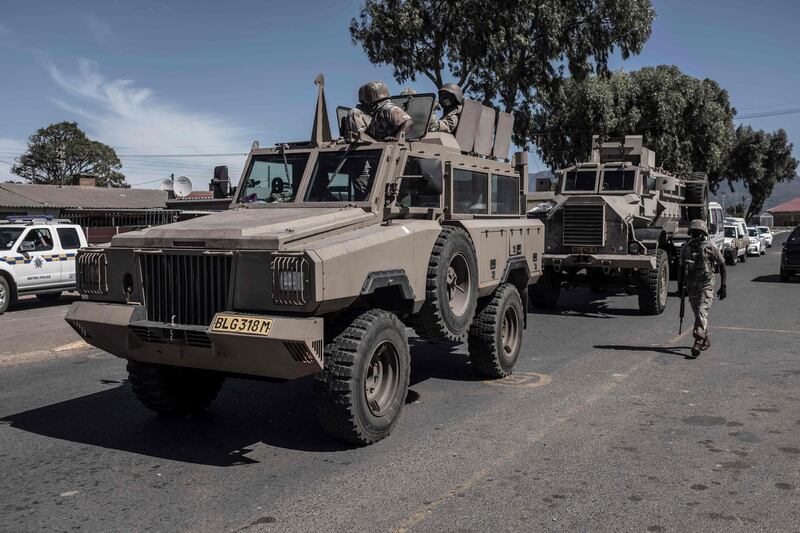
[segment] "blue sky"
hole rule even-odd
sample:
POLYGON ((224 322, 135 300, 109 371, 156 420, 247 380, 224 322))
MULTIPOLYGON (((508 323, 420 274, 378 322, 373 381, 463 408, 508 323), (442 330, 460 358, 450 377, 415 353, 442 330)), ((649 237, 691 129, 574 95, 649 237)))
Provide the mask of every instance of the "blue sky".
MULTIPOLYGON (((319 71, 325 74, 329 107, 352 104, 358 85, 369 79, 385 79, 396 92, 402 88, 391 79, 390 68, 371 66, 361 49, 352 45, 347 26, 359 7, 359 0, 295 1, 162 2, 137 1, 5 1, 0 19, 0 181, 9 178, 8 164, 24 150, 26 138, 40 126, 63 120, 77 120, 91 136, 116 148, 124 163, 124 171, 133 185, 157 180, 173 172, 190 176, 197 186, 205 186, 214 164, 228 163, 237 177, 244 157, 238 156, 155 158, 142 155, 246 152, 254 138, 264 144, 309 137, 316 90, 312 80, 319 71)), ((771 0, 756 2, 740 0, 654 0, 658 18, 643 53, 624 62, 616 58, 612 66, 630 71, 646 65, 675 64, 691 75, 715 79, 730 92, 732 102, 742 115, 800 108, 800 35, 795 26, 800 17, 800 2, 771 0)), ((800 144, 800 113, 745 120, 756 128, 772 130, 783 127, 796 145, 800 144)), ((418 80, 417 90, 433 90, 426 80, 418 80)), ((534 159, 531 170, 543 169, 534 159)))

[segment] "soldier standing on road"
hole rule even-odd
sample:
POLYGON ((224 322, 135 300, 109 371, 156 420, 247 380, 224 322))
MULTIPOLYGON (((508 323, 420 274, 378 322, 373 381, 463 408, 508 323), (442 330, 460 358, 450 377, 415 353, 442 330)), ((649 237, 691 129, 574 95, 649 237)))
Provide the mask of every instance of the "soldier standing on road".
POLYGON ((411 116, 398 106, 392 103, 389 96, 388 87, 382 82, 376 81, 365 84, 365 98, 371 110, 372 121, 365 132, 377 141, 395 141, 403 133, 408 133, 413 126, 414 121, 411 116))
POLYGON ((721 277, 721 285, 717 295, 721 301, 726 298, 726 269, 724 259, 720 252, 708 239, 708 231, 704 220, 697 219, 691 221, 689 229, 690 239, 681 249, 680 273, 678 283, 679 291, 686 290, 695 319, 694 326, 694 335, 695 341, 691 352, 693 357, 699 356, 700 352, 709 349, 711 345, 708 329, 709 312, 714 299, 715 277, 715 267, 718 266, 721 277))
POLYGON ((428 131, 437 132, 455 133, 459 120, 462 109, 463 97, 463 93, 461 89, 457 84, 449 83, 442 86, 439 90, 439 102, 442 108, 442 118, 437 120, 434 116, 428 126, 428 131))

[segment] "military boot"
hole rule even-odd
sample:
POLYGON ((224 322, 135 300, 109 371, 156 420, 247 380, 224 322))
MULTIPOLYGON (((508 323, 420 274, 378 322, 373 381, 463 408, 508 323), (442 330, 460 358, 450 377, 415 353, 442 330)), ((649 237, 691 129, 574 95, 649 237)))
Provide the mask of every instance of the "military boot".
POLYGON ((705 351, 709 349, 711 347, 711 343, 710 336, 707 335, 703 340, 700 349, 701 351, 705 351))
POLYGON ((694 358, 698 357, 702 349, 703 343, 703 338, 699 337, 695 337, 695 341, 692 347, 691 352, 691 356, 694 358))

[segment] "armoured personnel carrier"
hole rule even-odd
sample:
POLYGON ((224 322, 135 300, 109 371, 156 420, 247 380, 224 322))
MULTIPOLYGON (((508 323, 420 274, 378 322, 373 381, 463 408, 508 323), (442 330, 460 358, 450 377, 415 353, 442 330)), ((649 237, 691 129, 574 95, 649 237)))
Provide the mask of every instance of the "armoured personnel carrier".
POLYGON ((199 412, 211 404, 227 375, 286 380, 314 375, 314 402, 322 428, 336 438, 367 445, 385 437, 395 425, 406 398, 411 370, 406 324, 428 340, 468 341, 471 364, 482 375, 496 379, 511 373, 519 355, 526 318, 526 288, 540 276, 544 237, 543 223, 524 217, 524 194, 527 188, 527 156, 521 152, 508 159, 513 117, 467 100, 456 135, 426 132, 434 104, 434 95, 408 95, 392 98, 413 116, 415 128, 395 142, 378 142, 363 135, 331 139, 321 78, 312 140, 280 144, 271 148, 252 146, 230 211, 116 236, 107 247, 82 249, 77 256, 78 286, 83 299, 73 304, 65 319, 88 343, 128 360, 130 388, 143 404, 160 413, 184 415, 199 412))
POLYGON ((558 180, 552 201, 534 207, 529 216, 545 221, 546 234, 543 276, 530 291, 531 301, 538 307, 556 306, 562 286, 588 286, 597 291, 612 286, 621 286, 638 296, 639 310, 644 314, 660 314, 666 306, 670 273, 676 274, 680 246, 687 239, 686 228, 690 219, 707 217, 708 182, 704 174, 696 174, 686 177, 678 177, 656 166, 655 153, 642 145, 642 136, 629 136, 602 142, 594 135, 591 161, 561 170, 557 174, 558 180))

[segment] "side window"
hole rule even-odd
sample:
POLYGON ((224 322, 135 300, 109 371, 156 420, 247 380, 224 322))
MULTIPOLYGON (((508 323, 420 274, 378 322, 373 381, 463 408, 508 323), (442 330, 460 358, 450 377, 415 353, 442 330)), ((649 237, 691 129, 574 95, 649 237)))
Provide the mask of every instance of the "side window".
POLYGON ((33 247, 32 251, 37 252, 48 251, 53 249, 53 241, 51 233, 48 229, 33 229, 28 232, 21 243, 32 243, 33 247))
POLYGON ((488 174, 461 169, 453 169, 453 212, 457 214, 488 214, 488 207, 487 196, 489 188, 488 185, 488 174))
POLYGON ((520 201, 519 184, 519 180, 517 176, 511 176, 497 175, 493 174, 491 185, 491 213, 503 215, 514 214, 519 214, 520 201))
POLYGON ((57 231, 61 244, 62 248, 71 250, 80 248, 80 240, 76 229, 72 228, 58 228, 57 231))
POLYGON ((402 180, 399 191, 398 204, 403 207, 441 207, 441 195, 435 190, 442 190, 442 182, 443 178, 442 165, 439 160, 414 157, 408 157, 403 172, 403 176, 424 176, 428 178, 411 178, 402 180))

